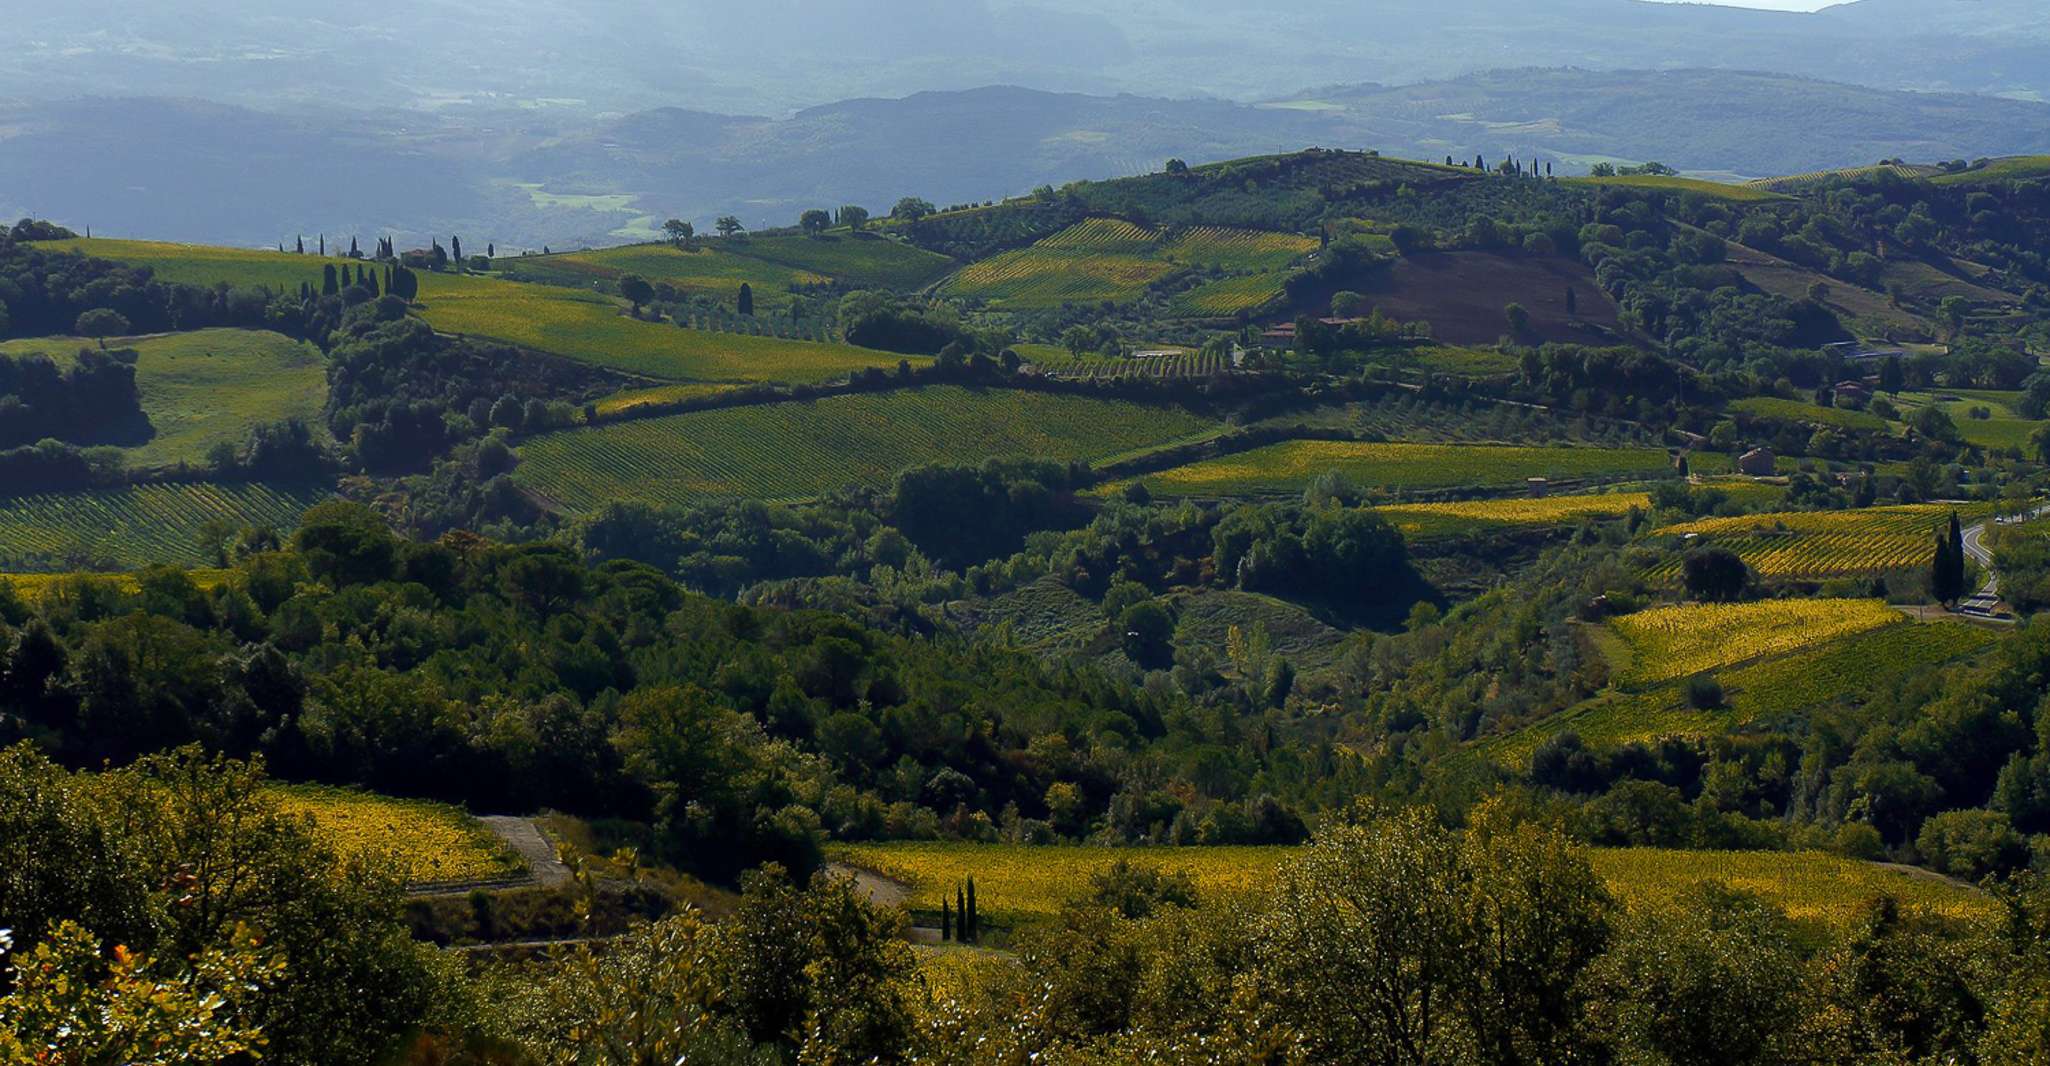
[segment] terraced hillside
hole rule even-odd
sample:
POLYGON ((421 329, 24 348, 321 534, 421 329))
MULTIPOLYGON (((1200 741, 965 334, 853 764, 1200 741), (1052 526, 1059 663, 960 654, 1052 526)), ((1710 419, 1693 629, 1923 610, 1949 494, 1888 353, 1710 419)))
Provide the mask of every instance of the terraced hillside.
POLYGON ((146 485, 107 490, 0 497, 0 572, 95 569, 120 570, 155 564, 196 567, 214 563, 201 537, 211 524, 224 524, 231 530, 253 525, 289 532, 306 509, 332 495, 328 487, 249 484, 197 483, 146 485))
MULTIPOLYGON (((324 433, 321 412, 329 391, 323 358, 314 346, 267 331, 211 329, 194 332, 112 341, 111 345, 136 350, 136 381, 151 436, 126 449, 130 467, 165 467, 183 463, 201 465, 217 444, 240 444, 255 425, 297 418, 324 433)), ((94 342, 78 338, 38 338, 0 343, 0 353, 44 352, 62 362, 94 342)))
POLYGON ((588 510, 616 500, 677 505, 710 498, 796 499, 815 496, 852 484, 883 485, 905 467, 935 462, 969 463, 1009 456, 1088 461, 1217 430, 1218 424, 1178 408, 1148 407, 1126 402, 1032 392, 944 387, 838 396, 813 401, 712 410, 543 435, 522 445, 517 481, 570 512, 588 510))

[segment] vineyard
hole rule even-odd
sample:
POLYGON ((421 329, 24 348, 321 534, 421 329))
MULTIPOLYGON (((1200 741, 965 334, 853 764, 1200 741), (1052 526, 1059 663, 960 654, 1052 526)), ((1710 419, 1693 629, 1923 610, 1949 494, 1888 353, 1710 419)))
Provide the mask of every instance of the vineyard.
POLYGON ((201 532, 211 523, 225 523, 234 528, 267 527, 289 532, 306 509, 332 495, 328 489, 254 484, 198 483, 141 485, 119 489, 43 494, 0 499, 0 571, 124 570, 157 563, 182 566, 204 566, 214 561, 201 547, 201 532))
POLYGON ((1862 702, 1875 693, 1888 691, 1945 664, 1972 657, 1998 641, 1997 633, 1964 623, 1946 621, 1916 625, 1886 625, 1783 656, 1719 672, 1714 676, 1726 695, 1726 707, 1705 711, 1689 706, 1681 682, 1665 683, 1641 693, 1610 692, 1516 732, 1484 742, 1479 749, 1488 757, 1508 765, 1523 766, 1542 741, 1570 729, 1589 747, 1605 748, 1632 743, 1654 743, 1662 738, 1711 736, 1758 721, 1808 714, 1841 702, 1862 702))
POLYGON ((868 367, 895 368, 902 356, 843 345, 687 329, 627 317, 624 305, 593 293, 559 287, 517 283, 469 275, 421 274, 420 316, 439 331, 487 337, 604 367, 660 379, 691 381, 826 381, 868 367))
POLYGON ((397 861, 407 884, 425 884, 469 881, 513 875, 523 868, 519 856, 477 820, 455 808, 424 801, 399 799, 329 787, 289 785, 272 787, 270 795, 284 813, 310 819, 317 834, 343 856, 368 853, 397 861))
POLYGON ((1139 479, 1156 495, 1207 497, 1292 494, 1304 490, 1319 474, 1336 473, 1365 488, 1403 490, 1517 485, 1533 477, 1572 479, 1615 476, 1655 476, 1670 467, 1670 456, 1661 448, 1543 447, 1295 440, 1178 467, 1139 479))
MULTIPOLYGON (((323 358, 315 347, 271 332, 229 329, 208 330, 148 337, 119 344, 137 351, 136 376, 143 409, 154 432, 146 442, 125 450, 131 467, 167 467, 182 463, 204 465, 210 450, 221 443, 240 445, 255 425, 297 417, 320 431, 328 386, 323 358)), ((0 344, 0 353, 46 352, 64 363, 79 347, 89 347, 93 342, 74 338, 40 338, 0 344)))
POLYGON ((940 461, 971 463, 999 455, 1087 461, 1208 432, 1215 424, 1186 411, 1092 398, 1019 391, 934 387, 705 411, 549 434, 527 442, 515 479, 570 511, 588 510, 617 499, 676 505, 711 498, 811 498, 851 484, 884 485, 904 467, 940 461))
POLYGON ((1814 599, 1810 600, 1777 600, 1732 604, 1691 604, 1656 607, 1618 618, 1608 624, 1628 648, 1628 664, 1619 664, 1618 679, 1627 687, 1642 687, 1796 651, 1885 626, 1910 624, 1906 616, 1877 600, 1814 599))
MULTIPOLYGON (((1770 579, 1809 580, 1927 567, 1933 559, 1936 531, 1945 527, 1953 510, 1967 523, 1983 516, 1989 511, 1984 505, 1958 507, 1924 504, 1841 511, 1787 512, 1704 519, 1663 528, 1656 535, 1663 538, 1693 536, 1700 542, 1733 551, 1759 574, 1770 579)), ((1649 578, 1655 582, 1674 583, 1680 578, 1681 560, 1673 557, 1650 571, 1649 578)))
POLYGON ((1606 518, 1627 515, 1632 509, 1649 510, 1649 495, 1638 492, 1612 493, 1397 505, 1381 507, 1377 510, 1407 537, 1435 537, 1498 528, 1555 526, 1586 518, 1606 518))
MULTIPOLYGON (((1066 904, 1088 897, 1091 876, 1120 861, 1189 875, 1203 904, 1272 886, 1283 865, 1301 854, 1301 849, 1282 847, 1146 847, 1044 846, 923 842, 851 845, 831 849, 829 859, 841 864, 871 871, 909 886, 908 910, 937 917, 943 899, 952 902, 956 886, 975 879, 979 912, 998 925, 1054 917, 1066 904)), ((1953 917, 1982 917, 1992 914, 1993 901, 1975 890, 1943 880, 1822 853, 1690 851, 1646 848, 1594 849, 1586 851, 1595 872, 1627 905, 1640 906, 1674 900, 1690 885, 1717 880, 1764 897, 1800 921, 1837 927, 1854 921, 1870 900, 1884 895, 1897 899, 1907 913, 1953 917)))
POLYGON ((1126 302, 1140 297, 1150 285, 1178 269, 1195 268, 1265 276, 1261 282, 1221 289, 1244 278, 1208 284, 1181 298, 1227 308, 1223 315, 1262 305, 1277 292, 1284 268, 1317 248, 1317 240, 1285 234, 1227 228, 1149 229, 1116 218, 1090 218, 1028 247, 970 265, 945 282, 943 291, 1013 309, 1046 308, 1072 302, 1126 302))
POLYGON ((1889 173, 1910 180, 1934 177, 1944 174, 1942 168, 1931 166, 1892 164, 1882 164, 1870 166, 1845 168, 1760 179, 1746 183, 1745 187, 1779 193, 1794 193, 1833 181, 1854 181, 1872 178, 1881 173, 1889 173))
POLYGON ((1172 306, 1176 314, 1189 317, 1231 317, 1242 313, 1254 314, 1279 301, 1284 295, 1285 285, 1290 275, 1289 271, 1272 271, 1227 278, 1202 284, 1179 295, 1172 306))
POLYGON ((1204 354, 1184 349, 1164 349, 1140 355, 1112 356, 1097 354, 1074 355, 1066 350, 1051 346, 1020 346, 1020 354, 1055 378, 1088 380, 1145 379, 1168 380, 1213 376, 1232 372, 1234 368, 1230 357, 1220 353, 1204 354))
POLYGON ((1930 177, 1931 183, 1939 185, 1966 185, 2015 180, 2031 180, 2050 175, 2050 155, 2010 157, 1994 160, 1987 166, 1955 173, 1941 174, 1930 177))

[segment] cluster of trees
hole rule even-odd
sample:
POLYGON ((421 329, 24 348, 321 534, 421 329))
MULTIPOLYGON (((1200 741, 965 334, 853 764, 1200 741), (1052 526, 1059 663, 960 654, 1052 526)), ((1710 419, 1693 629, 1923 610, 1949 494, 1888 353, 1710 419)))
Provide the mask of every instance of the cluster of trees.
MULTIPOLYGON (((422 321, 408 315, 402 299, 388 296, 351 308, 333 336, 329 360, 329 394, 325 414, 330 432, 345 443, 361 468, 378 473, 417 471, 455 446, 500 430, 514 434, 564 427, 579 421, 581 404, 617 385, 601 371, 480 341, 439 336, 422 321)), ((485 479, 505 472, 513 464, 509 452, 486 464, 485 479)))
POLYGON ((114 442, 147 430, 147 420, 141 408, 132 357, 84 348, 63 368, 47 355, 0 356, 0 451, 48 439, 81 443, 114 442))

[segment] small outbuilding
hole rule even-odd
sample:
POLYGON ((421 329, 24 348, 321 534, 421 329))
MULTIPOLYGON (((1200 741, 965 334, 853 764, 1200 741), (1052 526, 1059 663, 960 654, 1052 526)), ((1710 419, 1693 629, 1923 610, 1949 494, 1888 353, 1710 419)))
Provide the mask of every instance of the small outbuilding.
POLYGON ((1776 457, 1770 449, 1760 447, 1749 451, 1739 457, 1736 464, 1738 472, 1745 475, 1756 477, 1773 476, 1776 472, 1776 457))

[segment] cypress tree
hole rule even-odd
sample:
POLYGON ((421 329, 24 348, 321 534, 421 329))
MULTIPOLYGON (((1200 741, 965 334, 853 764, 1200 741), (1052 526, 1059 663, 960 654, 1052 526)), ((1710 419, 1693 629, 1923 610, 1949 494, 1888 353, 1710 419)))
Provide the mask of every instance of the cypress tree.
POLYGON ((351 258, 356 258, 360 256, 360 252, 358 242, 356 237, 352 236, 350 242, 348 256, 351 258))
POLYGON ((323 276, 322 295, 336 295, 339 291, 339 285, 337 277, 337 272, 333 264, 325 264, 323 268, 323 276))
POLYGON ((1570 318, 1577 315, 1577 294, 1575 289, 1572 285, 1568 285, 1565 294, 1565 309, 1570 318))
POLYGON ((461 245, 459 236, 452 236, 451 255, 456 262, 459 270, 461 269, 463 258, 461 245))
POLYGON ((952 916, 948 901, 943 896, 942 905, 942 938, 943 942, 952 940, 952 916))
POLYGON ((319 238, 319 254, 321 257, 325 257, 325 238, 323 233, 319 238))
POLYGON ((739 291, 737 305, 739 314, 746 316, 752 316, 754 312, 754 299, 750 283, 743 282, 739 291))
POLYGON ((487 258, 495 258, 495 243, 491 243, 487 242, 487 258))
POLYGON ((966 903, 966 898, 962 886, 957 883, 956 897, 955 904, 957 913, 960 917, 960 922, 957 939, 964 943, 972 942, 972 919, 966 903))
POLYGON ((296 238, 295 245, 295 254, 304 255, 304 250, 303 235, 296 238))
POLYGON ((1966 571, 1967 557, 1963 547, 1961 526, 1957 512, 1953 511, 1950 516, 1948 531, 1949 550, 1948 561, 1952 567, 1951 586, 1955 591, 1955 597, 1962 598, 1967 591, 1966 584, 1967 576, 1966 571))
POLYGON ((971 944, 979 940, 979 910, 976 903, 975 885, 972 875, 967 882, 967 916, 971 944))

